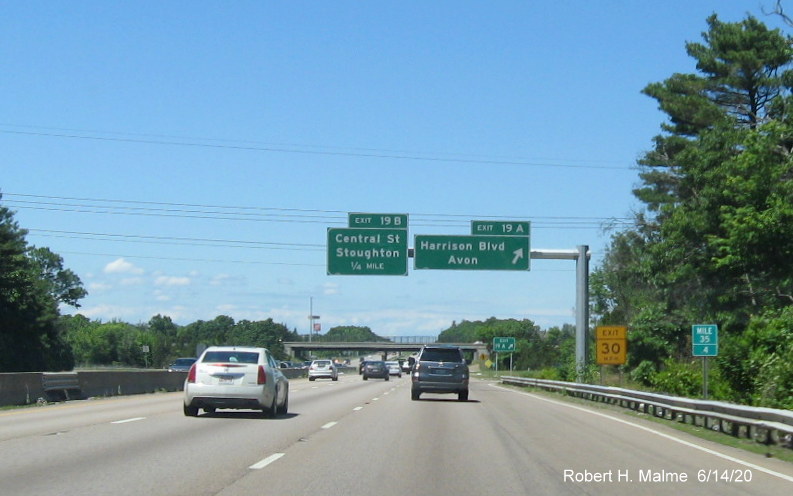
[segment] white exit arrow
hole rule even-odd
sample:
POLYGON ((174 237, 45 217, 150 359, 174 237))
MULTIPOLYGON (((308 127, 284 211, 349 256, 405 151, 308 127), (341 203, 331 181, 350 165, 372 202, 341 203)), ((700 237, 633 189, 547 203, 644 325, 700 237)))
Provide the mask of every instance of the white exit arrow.
POLYGON ((512 253, 515 255, 512 261, 513 265, 517 263, 518 261, 524 257, 524 253, 523 248, 520 248, 516 250, 512 253))

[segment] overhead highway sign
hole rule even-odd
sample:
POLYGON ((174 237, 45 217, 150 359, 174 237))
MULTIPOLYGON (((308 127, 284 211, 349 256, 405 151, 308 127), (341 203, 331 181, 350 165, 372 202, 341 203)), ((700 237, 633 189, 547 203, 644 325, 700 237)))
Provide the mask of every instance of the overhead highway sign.
POLYGON ((528 237, 508 236, 470 236, 448 235, 416 235, 414 246, 414 269, 476 270, 529 270, 530 256, 528 237))

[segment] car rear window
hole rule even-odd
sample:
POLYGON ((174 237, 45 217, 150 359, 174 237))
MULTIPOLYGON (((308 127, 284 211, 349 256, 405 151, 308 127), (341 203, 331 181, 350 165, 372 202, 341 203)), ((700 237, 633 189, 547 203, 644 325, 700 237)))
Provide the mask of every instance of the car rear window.
POLYGON ((203 362, 241 363, 250 364, 254 364, 258 363, 259 353, 255 352, 227 351, 209 351, 204 355, 203 362))
POLYGON ((462 355, 458 349, 425 349, 421 355, 420 360, 422 361, 445 362, 462 362, 462 355))

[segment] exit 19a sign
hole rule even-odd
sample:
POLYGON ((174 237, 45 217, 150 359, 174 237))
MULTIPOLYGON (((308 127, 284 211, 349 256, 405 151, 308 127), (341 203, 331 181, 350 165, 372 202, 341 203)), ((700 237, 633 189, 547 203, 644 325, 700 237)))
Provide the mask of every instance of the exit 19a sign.
POLYGON ((699 324, 697 325, 692 325, 692 356, 718 356, 718 325, 714 324, 699 324))
POLYGON ((513 337, 493 337, 493 352, 516 352, 516 339, 513 337))
POLYGON ((529 236, 530 230, 530 222, 526 221, 493 221, 473 220, 471 223, 471 235, 487 235, 496 236, 500 235, 511 236, 529 236))
POLYGON ((414 247, 414 268, 420 269, 473 270, 529 270, 530 253, 529 248, 529 238, 525 236, 464 236, 442 235, 416 235, 414 247))

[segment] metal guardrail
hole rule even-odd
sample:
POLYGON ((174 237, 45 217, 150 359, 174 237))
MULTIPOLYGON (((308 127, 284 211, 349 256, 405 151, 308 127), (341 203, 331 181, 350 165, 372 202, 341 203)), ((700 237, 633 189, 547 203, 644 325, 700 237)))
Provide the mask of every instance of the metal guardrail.
POLYGON ((657 417, 704 427, 716 431, 753 440, 766 445, 774 444, 793 449, 793 411, 760 407, 753 407, 722 402, 678 397, 612 387, 529 378, 501 376, 502 383, 523 386, 535 387, 593 401, 612 404, 657 417))
POLYGON ((46 395, 57 400, 79 399, 82 395, 81 387, 78 374, 74 372, 52 373, 44 372, 41 377, 42 388, 46 395))

